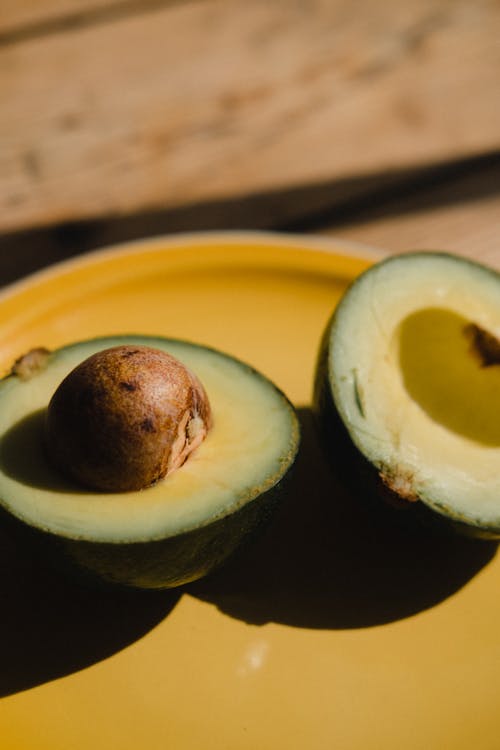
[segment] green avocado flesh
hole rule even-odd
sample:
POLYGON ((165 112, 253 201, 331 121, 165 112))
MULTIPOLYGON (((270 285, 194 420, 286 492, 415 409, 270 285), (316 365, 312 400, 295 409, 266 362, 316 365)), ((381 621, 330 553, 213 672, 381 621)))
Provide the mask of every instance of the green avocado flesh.
POLYGON ((454 256, 437 253, 415 253, 386 260, 366 271, 346 293, 327 328, 317 373, 316 402, 323 418, 338 423, 362 458, 368 461, 385 488, 404 501, 417 501, 470 532, 493 537, 500 536, 500 276, 495 271, 454 256))
POLYGON ((56 539, 69 549, 73 540, 72 558, 95 557, 89 566, 99 568, 104 577, 130 585, 153 587, 176 585, 203 575, 226 555, 236 543, 257 521, 254 511, 248 513, 250 521, 245 520, 246 506, 262 505, 292 465, 298 448, 299 434, 295 412, 285 396, 268 380, 243 363, 215 350, 180 341, 138 336, 96 339, 71 345, 49 353, 41 366, 26 378, 11 374, 0 382, 0 502, 7 514, 42 532, 42 536, 56 539), (95 352, 123 344, 143 344, 170 353, 196 374, 205 387, 212 408, 213 426, 204 441, 180 468, 153 486, 143 490, 120 493, 104 493, 88 490, 67 480, 47 461, 42 438, 44 416, 49 400, 64 377, 77 365, 95 352), (232 531, 230 520, 237 519, 232 531))

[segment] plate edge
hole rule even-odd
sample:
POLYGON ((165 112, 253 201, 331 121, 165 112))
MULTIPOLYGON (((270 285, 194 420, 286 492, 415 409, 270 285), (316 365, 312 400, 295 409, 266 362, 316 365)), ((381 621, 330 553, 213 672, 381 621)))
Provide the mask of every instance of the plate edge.
POLYGON ((318 251, 328 254, 338 252, 357 258, 378 261, 390 254, 383 249, 335 236, 303 234, 254 230, 211 230, 196 232, 183 232, 147 237, 103 246, 51 264, 6 285, 0 289, 0 303, 9 298, 41 281, 90 263, 118 255, 132 254, 140 248, 149 251, 172 249, 179 249, 195 242, 211 245, 216 242, 227 244, 249 243, 260 244, 273 244, 284 247, 288 246, 305 251, 318 251))

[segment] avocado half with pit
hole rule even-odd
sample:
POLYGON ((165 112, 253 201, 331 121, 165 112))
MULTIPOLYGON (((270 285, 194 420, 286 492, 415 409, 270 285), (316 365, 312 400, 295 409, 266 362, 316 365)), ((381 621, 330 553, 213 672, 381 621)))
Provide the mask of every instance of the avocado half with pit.
POLYGON ((482 538, 500 538, 500 275, 493 270, 467 260, 443 253, 420 252, 390 258, 373 266, 355 281, 345 294, 326 328, 317 365, 314 402, 331 456, 357 486, 372 496, 378 494, 423 517, 482 538))
MULTIPOLYGON (((279 496, 282 484, 294 461, 299 442, 299 426, 294 409, 283 393, 261 374, 235 358, 206 347, 177 340, 137 336, 125 336, 84 341, 50 352, 39 350, 22 359, 0 383, 0 504, 4 523, 35 544, 55 563, 92 580, 140 588, 169 588, 203 577, 222 562, 267 518, 279 496), (133 351, 144 346, 173 356, 202 383, 210 403, 212 426, 205 438, 179 468, 144 489, 125 491, 89 489, 51 460, 46 427, 49 402, 70 373, 101 351, 124 346, 133 351)), ((139 415, 146 434, 152 431, 151 422, 139 415)), ((119 382, 126 395, 135 388, 130 382, 119 382)), ((96 440, 100 428, 96 423, 96 440)))

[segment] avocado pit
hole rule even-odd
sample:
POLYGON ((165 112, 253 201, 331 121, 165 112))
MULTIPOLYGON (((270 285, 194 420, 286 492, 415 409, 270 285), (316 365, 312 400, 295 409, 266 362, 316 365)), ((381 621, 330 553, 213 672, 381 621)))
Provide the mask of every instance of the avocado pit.
POLYGON ((46 415, 45 434, 47 453, 52 463, 63 473, 87 488, 108 492, 127 492, 149 487, 179 468, 202 442, 210 429, 212 420, 208 397, 199 379, 184 365, 169 353, 142 345, 120 345, 100 351, 87 358, 65 377, 50 400, 46 415))

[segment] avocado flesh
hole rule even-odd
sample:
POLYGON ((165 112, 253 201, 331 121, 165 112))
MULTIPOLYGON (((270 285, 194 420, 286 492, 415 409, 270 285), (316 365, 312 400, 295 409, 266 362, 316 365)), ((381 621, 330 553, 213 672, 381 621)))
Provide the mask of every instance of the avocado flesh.
POLYGON ((371 268, 348 290, 327 329, 322 359, 332 404, 356 449, 376 470, 386 486, 401 499, 422 502, 445 517, 493 536, 500 535, 500 334, 500 277, 496 272, 463 259, 439 253, 416 253, 387 260, 371 268))
MULTIPOLYGON (((0 503, 7 512, 29 526, 61 539, 104 544, 108 546, 133 545, 140 550, 145 543, 187 537, 194 531, 237 515, 245 506, 274 488, 292 465, 298 446, 298 423, 291 404, 272 383, 241 362, 214 350, 180 341, 134 336, 97 339, 72 345, 50 353, 44 366, 26 381, 12 374, 0 382, 0 503), (134 492, 112 493, 93 492, 69 482, 47 461, 42 440, 43 414, 52 395, 63 378, 78 364, 96 351, 125 343, 143 344, 167 351, 196 373, 205 386, 212 407, 214 424, 205 440, 180 469, 150 488, 134 492)), ((200 563, 200 570, 188 573, 191 579, 207 572, 205 560, 200 563)), ((176 582, 182 581, 183 574, 173 576, 176 582)), ((176 549, 176 559, 182 557, 176 549)))

